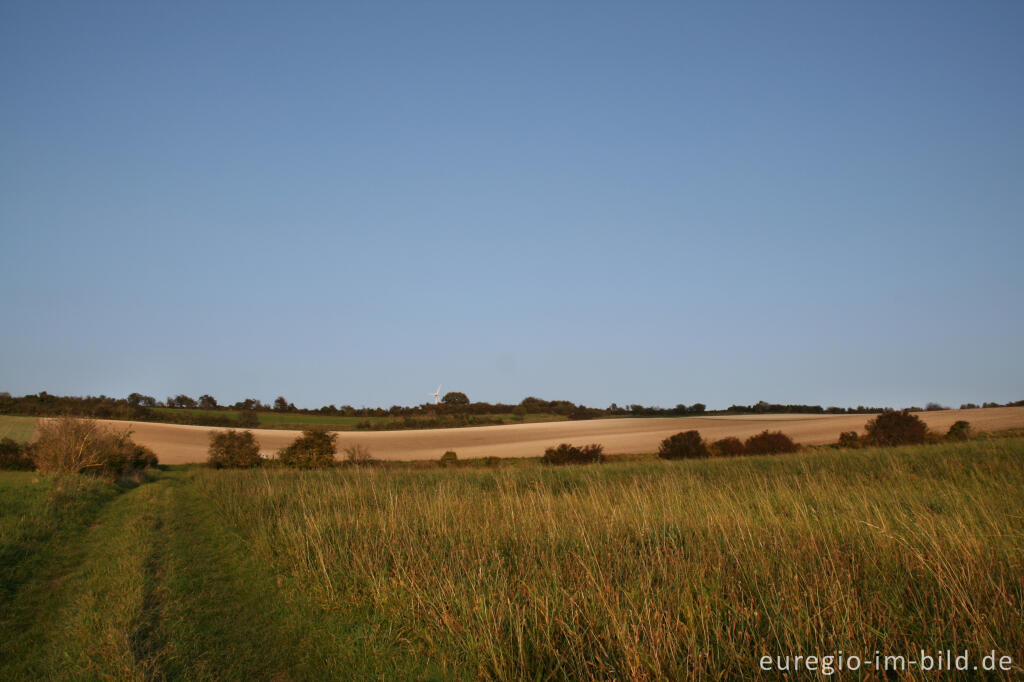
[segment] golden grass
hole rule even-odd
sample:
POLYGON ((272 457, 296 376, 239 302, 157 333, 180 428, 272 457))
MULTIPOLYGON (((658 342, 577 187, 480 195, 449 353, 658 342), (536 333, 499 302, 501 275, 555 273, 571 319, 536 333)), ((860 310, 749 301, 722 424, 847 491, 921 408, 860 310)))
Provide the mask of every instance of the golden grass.
POLYGON ((1012 438, 936 446, 801 453, 787 456, 680 462, 631 462, 551 470, 536 465, 495 469, 199 472, 197 481, 258 555, 313 590, 325 608, 345 611, 370 605, 394 623, 394 636, 455 674, 492 678, 655 679, 756 677, 764 654, 914 654, 920 649, 968 649, 978 655, 993 649, 1013 656, 1017 675, 1024 657, 1024 439, 1012 438))

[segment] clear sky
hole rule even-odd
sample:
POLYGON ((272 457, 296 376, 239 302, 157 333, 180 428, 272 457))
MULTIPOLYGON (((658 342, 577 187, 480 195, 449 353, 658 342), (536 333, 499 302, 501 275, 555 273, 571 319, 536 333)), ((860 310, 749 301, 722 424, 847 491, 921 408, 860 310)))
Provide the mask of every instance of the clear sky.
POLYGON ((595 405, 781 402, 898 405, 1024 399, 1024 2, 495 3, 5 2, 0 12, 0 389, 11 393, 213 395, 223 402, 283 395, 300 406, 418 404, 441 383, 476 400, 517 402, 528 394, 595 405))

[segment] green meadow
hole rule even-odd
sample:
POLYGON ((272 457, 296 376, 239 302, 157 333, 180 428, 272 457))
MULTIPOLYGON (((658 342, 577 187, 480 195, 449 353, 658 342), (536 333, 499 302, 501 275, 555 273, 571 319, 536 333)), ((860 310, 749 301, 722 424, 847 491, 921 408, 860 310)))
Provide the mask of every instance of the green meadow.
MULTIPOLYGON (((531 463, 497 467, 341 468, 326 471, 159 469, 140 484, 118 485, 87 478, 53 479, 22 472, 0 472, 0 679, 320 680, 325 679, 737 679, 762 677, 762 655, 852 653, 915 654, 920 650, 966 649, 978 656, 991 650, 1013 657, 1013 671, 991 674, 1008 679, 1022 674, 1024 646, 1024 437, 885 449, 809 450, 790 455, 667 462, 649 459, 557 468, 531 463)), ((907 670, 903 679, 935 679, 935 673, 907 670)))
POLYGON ((0 415, 0 439, 6 438, 10 438, 16 441, 24 443, 32 440, 35 433, 37 420, 37 417, 25 417, 0 415))
MULTIPOLYGON (((374 416, 370 417, 348 416, 314 415, 298 413, 261 411, 256 413, 259 421, 258 428, 279 429, 303 429, 311 427, 321 427, 339 431, 356 430, 360 424, 369 424, 374 428, 386 429, 390 426, 400 427, 403 419, 386 416, 374 416)), ((158 407, 150 409, 157 414, 166 418, 185 417, 198 419, 239 419, 241 411, 228 409, 208 410, 193 408, 173 408, 158 407)), ((499 421, 508 424, 566 420, 566 416, 546 413, 528 414, 520 418, 511 413, 491 413, 477 416, 482 419, 499 421)))

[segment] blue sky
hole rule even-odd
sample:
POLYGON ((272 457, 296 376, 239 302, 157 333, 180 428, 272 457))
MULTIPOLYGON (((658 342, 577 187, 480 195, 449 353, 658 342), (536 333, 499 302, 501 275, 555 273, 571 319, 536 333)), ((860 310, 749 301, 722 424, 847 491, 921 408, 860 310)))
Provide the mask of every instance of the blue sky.
POLYGON ((75 394, 212 394, 223 402, 283 395, 300 406, 417 404, 440 382, 477 400, 516 402, 529 394, 596 405, 781 402, 906 405, 1024 398, 1024 3, 818 3, 74 3, 4 2, 0 12, 0 391, 75 394))

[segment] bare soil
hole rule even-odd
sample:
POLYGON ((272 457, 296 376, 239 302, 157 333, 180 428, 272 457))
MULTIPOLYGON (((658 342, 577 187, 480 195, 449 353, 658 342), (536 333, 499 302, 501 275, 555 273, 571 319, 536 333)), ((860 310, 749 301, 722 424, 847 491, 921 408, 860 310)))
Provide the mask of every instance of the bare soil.
MULTIPOLYGON (((338 432, 338 452, 353 444, 360 444, 368 448, 374 458, 392 460, 438 459, 446 450, 454 450, 460 459, 494 456, 501 457, 529 457, 542 455, 545 449, 562 442, 577 444, 601 443, 607 454, 649 453, 656 451, 661 440, 678 432, 697 429, 707 441, 733 436, 743 439, 766 429, 782 431, 801 444, 819 444, 835 442, 842 431, 862 432, 871 415, 803 415, 785 414, 663 418, 624 418, 427 430, 367 432, 338 432)), ((219 429, 212 427, 136 422, 131 424, 134 440, 153 449, 164 465, 206 462, 210 432, 219 429)), ((944 433, 954 421, 968 420, 976 431, 992 431, 1024 427, 1024 407, 969 409, 917 413, 933 430, 944 433)), ((253 429, 263 451, 269 455, 291 443, 299 434, 293 430, 253 429)), ((112 427, 124 429, 126 422, 111 421, 112 427)))

